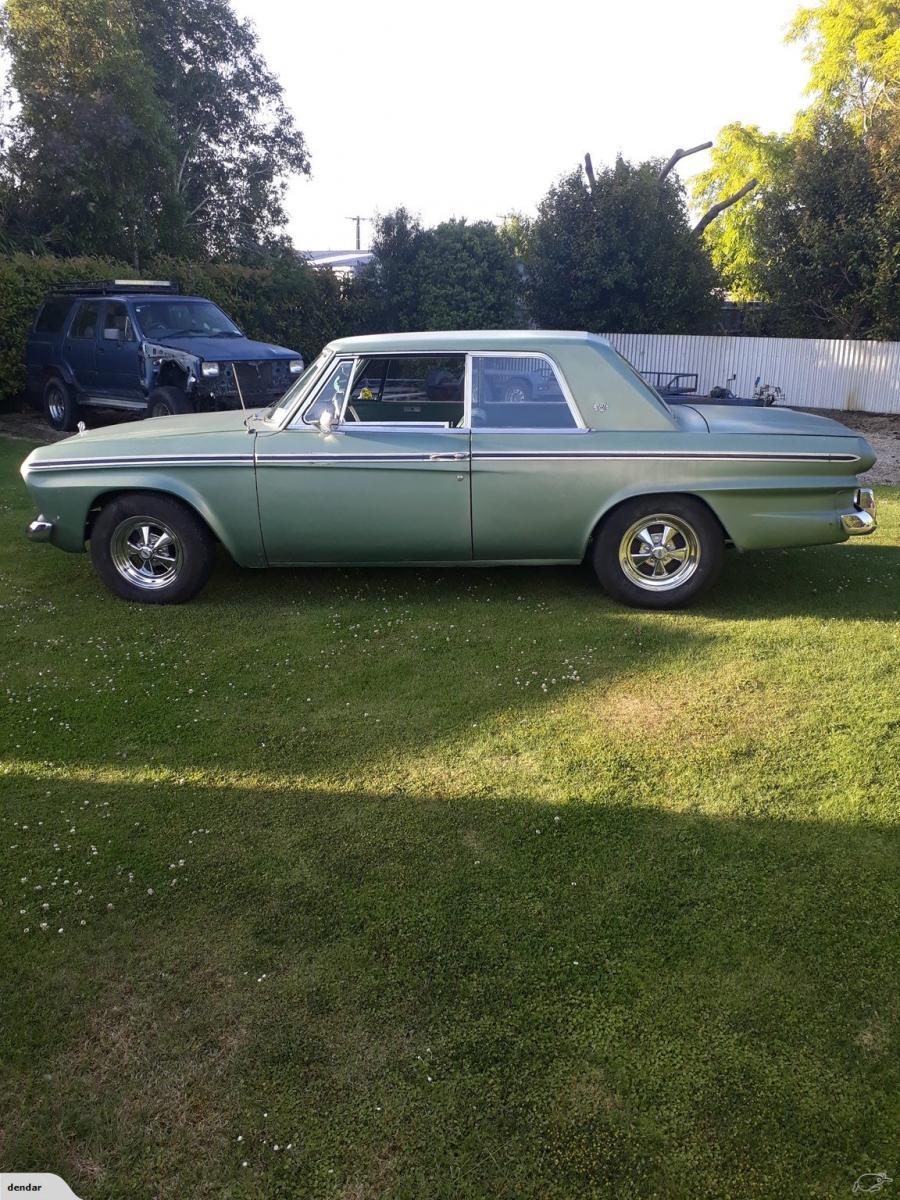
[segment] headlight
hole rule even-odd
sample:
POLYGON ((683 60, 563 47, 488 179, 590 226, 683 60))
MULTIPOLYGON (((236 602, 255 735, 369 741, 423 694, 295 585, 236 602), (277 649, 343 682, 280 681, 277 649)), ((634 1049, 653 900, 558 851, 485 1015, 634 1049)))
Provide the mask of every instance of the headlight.
POLYGON ((201 365, 201 373, 203 377, 213 377, 219 375, 219 364, 215 362, 203 362, 201 365))
POLYGON ((295 374, 302 372, 304 368, 304 364, 302 359, 297 359, 289 361, 289 369, 290 373, 295 374))

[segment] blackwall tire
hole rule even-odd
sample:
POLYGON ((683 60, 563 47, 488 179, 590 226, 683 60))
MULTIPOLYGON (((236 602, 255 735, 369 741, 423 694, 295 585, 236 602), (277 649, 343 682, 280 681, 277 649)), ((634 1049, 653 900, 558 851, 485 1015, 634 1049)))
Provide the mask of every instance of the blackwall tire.
POLYGON ((48 423, 56 430, 62 432, 70 432, 75 430, 80 416, 80 409, 75 399, 73 389, 58 376, 52 376, 45 384, 43 394, 43 410, 48 423))
POLYGON ((651 609, 679 608, 691 603, 716 581, 723 565, 725 546, 723 532, 717 520, 703 503, 690 497, 660 495, 636 499, 623 504, 604 521, 595 539, 592 555, 594 570, 604 590, 614 598, 630 606, 651 609))
POLYGON ((147 417, 161 417, 187 414, 195 411, 195 407, 182 390, 172 386, 162 386, 154 389, 148 400, 147 417))
POLYGON ((214 561, 215 543, 207 527, 195 512, 173 497, 152 493, 133 492, 114 498, 99 512, 91 532, 90 553, 96 571, 108 589, 121 598, 141 603, 174 604, 186 602, 198 593, 208 580, 214 561))

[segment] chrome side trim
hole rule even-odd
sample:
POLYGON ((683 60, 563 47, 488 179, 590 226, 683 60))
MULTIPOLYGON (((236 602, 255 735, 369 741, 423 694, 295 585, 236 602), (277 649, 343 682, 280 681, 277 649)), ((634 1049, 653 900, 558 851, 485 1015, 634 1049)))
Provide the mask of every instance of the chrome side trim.
POLYGON ((30 462, 27 467, 28 473, 68 470, 112 469, 125 467, 162 466, 236 466, 253 465, 253 454, 214 455, 161 455, 133 456, 60 459, 30 462))
POLYGON ((745 451, 726 452, 722 451, 563 451, 555 454, 536 451, 472 451, 473 460, 492 461, 513 461, 630 460, 771 461, 787 461, 859 462, 859 457, 851 454, 789 453, 745 451))
POLYGON ((298 453, 294 454, 261 454, 257 456, 257 466, 289 466, 309 464, 339 466, 377 463, 410 462, 462 461, 468 459, 468 453, 438 453, 419 452, 415 453, 333 454, 298 453))

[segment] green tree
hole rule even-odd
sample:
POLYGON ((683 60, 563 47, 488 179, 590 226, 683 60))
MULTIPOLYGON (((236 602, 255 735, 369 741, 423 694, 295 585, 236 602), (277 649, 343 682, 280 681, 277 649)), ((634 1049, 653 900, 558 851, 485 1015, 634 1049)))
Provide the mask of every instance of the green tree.
POLYGON ((172 187, 184 216, 185 228, 195 249, 213 256, 246 256, 280 243, 278 232, 285 224, 284 195, 288 176, 310 172, 305 141, 284 102, 281 84, 263 62, 253 24, 238 17, 227 0, 134 0, 140 47, 153 76, 156 95, 164 110, 176 145, 172 187))
POLYGON ((800 9, 790 28, 787 39, 805 44, 811 75, 807 91, 814 97, 814 107, 845 117, 866 132, 882 113, 896 112, 900 97, 900 5, 893 0, 822 0, 820 4, 800 9))
POLYGON ((710 168, 695 178, 692 198, 699 206, 714 203, 751 178, 759 180, 751 195, 718 218, 703 234, 715 264, 735 297, 768 301, 767 329, 799 336, 896 336, 900 282, 898 211, 900 140, 900 5, 882 0, 825 0, 798 13, 787 37, 805 42, 813 103, 797 116, 791 133, 781 136, 738 124, 727 126, 719 136, 710 168))
POLYGON ((138 262, 157 248, 168 231, 180 229, 178 206, 169 184, 175 169, 175 145, 154 91, 154 79, 139 47, 137 23, 129 0, 8 0, 0 29, 3 47, 10 56, 10 81, 17 101, 6 122, 0 185, 0 203, 8 240, 26 244, 34 240, 57 252, 105 253, 138 262))
POLYGON ((376 223, 372 261, 351 285, 350 294, 353 327, 360 331, 504 328, 516 323, 519 275, 511 249, 492 223, 451 220, 426 230, 403 208, 381 217, 376 223))
POLYGON ((707 252, 689 226, 683 187, 671 173, 661 178, 660 163, 648 162, 635 165, 619 158, 614 166, 601 171, 589 181, 580 170, 570 173, 552 187, 539 205, 538 214, 527 232, 527 294, 531 314, 540 326, 606 331, 687 332, 708 328, 718 309, 717 279, 707 252))

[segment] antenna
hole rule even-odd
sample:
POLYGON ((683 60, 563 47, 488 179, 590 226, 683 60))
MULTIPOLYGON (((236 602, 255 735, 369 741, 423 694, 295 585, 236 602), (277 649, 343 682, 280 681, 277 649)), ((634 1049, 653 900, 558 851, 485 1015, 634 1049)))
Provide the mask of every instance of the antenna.
POLYGON ((359 215, 344 218, 356 223, 356 250, 360 252, 361 246, 361 221, 370 221, 373 219, 371 218, 359 215))

